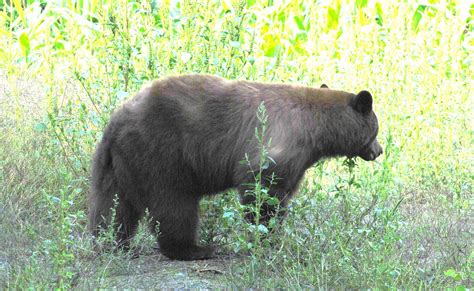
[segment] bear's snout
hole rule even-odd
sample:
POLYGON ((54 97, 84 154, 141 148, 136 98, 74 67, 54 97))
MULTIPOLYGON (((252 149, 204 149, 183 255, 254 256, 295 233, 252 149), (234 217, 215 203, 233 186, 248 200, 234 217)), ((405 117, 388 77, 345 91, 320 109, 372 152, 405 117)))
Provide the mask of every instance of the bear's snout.
POLYGON ((367 161, 372 161, 374 160, 383 153, 383 150, 381 146, 378 142, 376 138, 367 148, 363 149, 359 155, 358 156, 367 161))

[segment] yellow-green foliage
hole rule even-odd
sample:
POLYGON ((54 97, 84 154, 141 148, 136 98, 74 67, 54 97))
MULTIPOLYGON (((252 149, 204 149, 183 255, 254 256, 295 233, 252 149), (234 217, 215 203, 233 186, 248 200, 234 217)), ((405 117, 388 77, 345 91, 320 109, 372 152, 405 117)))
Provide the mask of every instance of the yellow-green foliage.
POLYGON ((18 76, 32 76, 50 86, 49 91, 42 93, 50 111, 67 101, 82 102, 92 110, 102 111, 102 105, 118 97, 133 95, 143 82, 166 75, 192 72, 216 74, 226 77, 301 83, 316 86, 323 82, 333 87, 351 91, 367 89, 374 93, 383 138, 390 131, 401 152, 398 172, 414 184, 423 183, 426 178, 445 184, 451 175, 472 172, 472 145, 473 71, 472 7, 462 3, 434 1, 424 5, 394 1, 294 1, 276 1, 271 5, 265 1, 202 1, 195 3, 191 1, 135 2, 81 1, 74 5, 70 2, 56 5, 33 1, 21 10, 14 0, 14 7, 4 5, 0 17, 2 46, 0 52, 2 66, 11 80, 18 76), (90 81, 91 101, 67 94, 76 73, 90 81))

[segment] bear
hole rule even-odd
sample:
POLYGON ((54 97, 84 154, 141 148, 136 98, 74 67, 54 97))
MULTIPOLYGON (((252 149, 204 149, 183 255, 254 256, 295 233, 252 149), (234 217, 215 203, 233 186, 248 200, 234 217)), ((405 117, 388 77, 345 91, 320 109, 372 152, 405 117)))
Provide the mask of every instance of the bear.
POLYGON ((295 193, 306 170, 321 159, 340 156, 359 157, 370 162, 382 154, 382 148, 377 140, 378 121, 373 109, 373 99, 371 94, 364 90, 356 94, 330 89, 325 85, 320 88, 307 87, 299 85, 254 82, 242 80, 233 81, 212 75, 191 74, 163 78, 155 81, 113 113, 97 147, 92 164, 91 190, 88 198, 89 218, 89 229, 95 237, 101 230, 110 225, 111 209, 115 206, 115 216, 117 228, 117 241, 124 246, 132 238, 138 223, 147 209, 153 220, 151 230, 159 223, 159 231, 156 235, 161 253, 171 259, 182 260, 208 259, 213 257, 216 248, 197 244, 198 210, 200 199, 206 195, 213 195, 232 188, 237 189, 243 205, 255 204, 255 196, 248 195, 249 185, 256 179, 248 168, 257 169, 260 159, 255 130, 259 125, 257 110, 262 101, 266 109, 267 121, 265 140, 271 140, 267 150, 273 164, 262 171, 262 177, 277 176, 277 182, 268 184, 268 179, 261 179, 269 188, 269 195, 278 199, 279 206, 262 205, 262 222, 268 222, 271 217, 284 217, 286 206, 295 193), (241 163, 245 158, 249 164, 241 163))

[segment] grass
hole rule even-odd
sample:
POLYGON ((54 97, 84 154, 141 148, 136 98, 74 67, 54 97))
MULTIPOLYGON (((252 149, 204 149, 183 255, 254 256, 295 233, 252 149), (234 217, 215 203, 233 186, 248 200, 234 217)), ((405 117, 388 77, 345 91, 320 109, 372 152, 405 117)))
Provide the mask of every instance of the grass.
MULTIPOLYGON (((186 73, 209 73, 229 78, 294 83, 317 86, 322 84, 352 92, 367 89, 375 96, 375 107, 380 123, 379 139, 384 147, 384 156, 375 164, 341 159, 317 163, 307 174, 283 227, 270 237, 255 241, 255 230, 245 223, 235 193, 231 192, 202 202, 202 241, 223 244, 222 255, 238 256, 224 276, 227 286, 241 287, 322 288, 391 288, 416 289, 472 288, 474 280, 473 145, 473 7, 463 1, 430 1, 424 4, 413 1, 322 1, 315 5, 309 1, 204 1, 199 6, 188 1, 134 2, 121 0, 118 6, 106 1, 54 2, 25 0, 0 3, 0 288, 69 288, 75 286, 107 287, 106 278, 127 272, 132 261, 128 253, 96 253, 85 230, 86 216, 85 196, 89 188, 89 170, 92 153, 111 112, 149 81, 166 75, 186 73)), ((145 231, 140 231, 142 254, 152 254, 152 241, 145 231)))

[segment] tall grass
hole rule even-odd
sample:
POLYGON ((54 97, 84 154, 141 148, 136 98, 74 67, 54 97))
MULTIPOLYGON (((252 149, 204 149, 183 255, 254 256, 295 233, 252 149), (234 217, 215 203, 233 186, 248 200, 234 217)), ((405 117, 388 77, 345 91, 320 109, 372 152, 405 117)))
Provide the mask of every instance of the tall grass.
MULTIPOLYGON (((0 286, 11 288, 71 287, 91 275, 97 287, 110 272, 110 262, 120 262, 119 254, 108 254, 96 259, 85 231, 85 197, 89 187, 89 170, 92 153, 111 112, 151 80, 172 74, 207 73, 229 78, 294 83, 317 86, 325 82, 329 87, 355 92, 367 88, 375 97, 375 108, 380 120, 379 138, 385 149, 385 155, 376 163, 338 160, 320 162, 309 171, 284 225, 270 238, 271 242, 257 249, 260 255, 236 261, 227 277, 228 283, 239 287, 404 288, 472 287, 473 237, 473 88, 474 7, 466 1, 376 1, 372 0, 304 1, 202 1, 198 4, 191 1, 45 1, 15 0, 0 3, 0 261, 0 286)), ((202 239, 207 242, 226 244, 225 252, 241 254, 249 250, 248 225, 243 221, 235 195, 223 195, 202 204, 202 239)))

